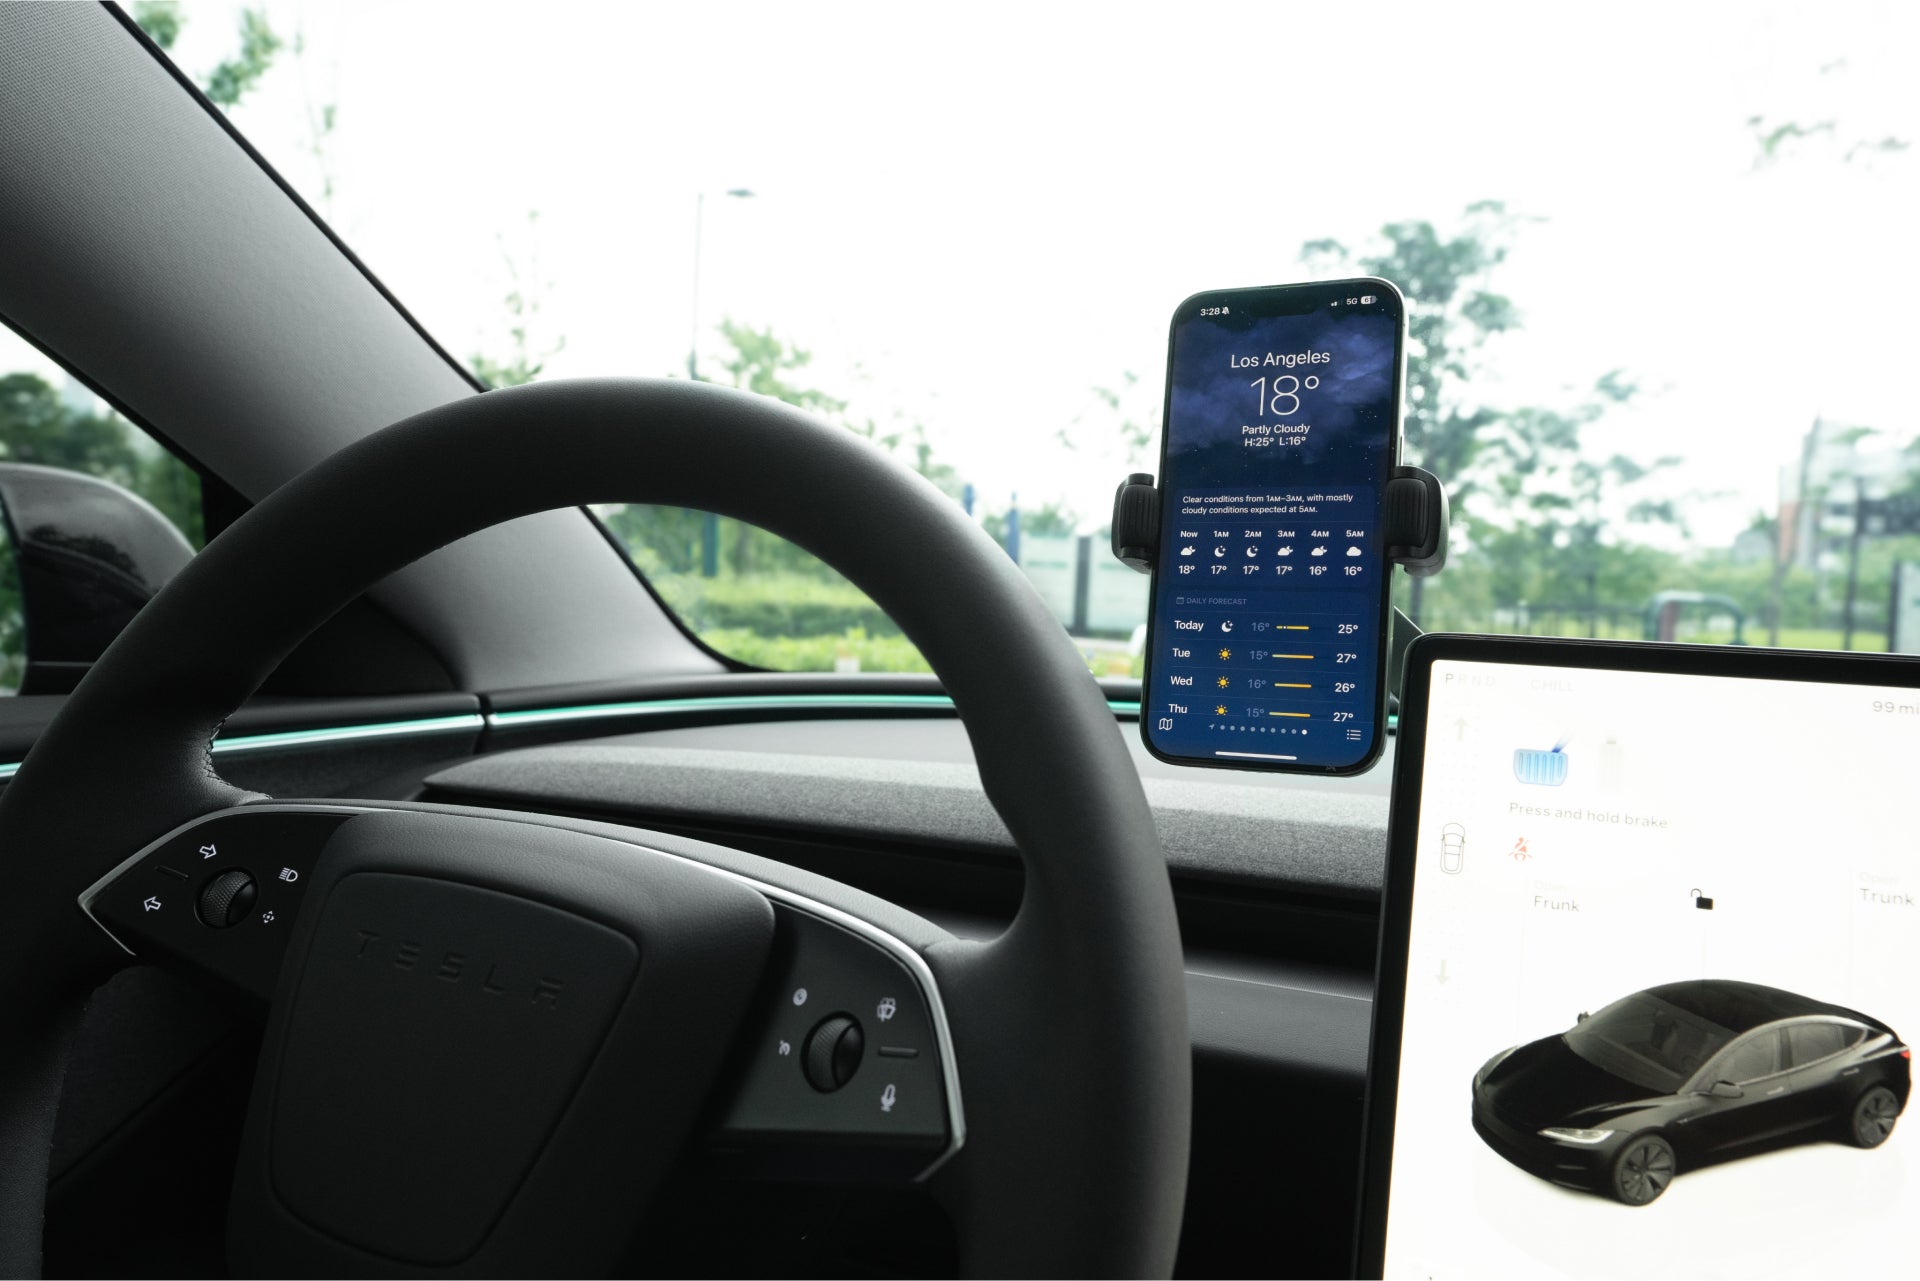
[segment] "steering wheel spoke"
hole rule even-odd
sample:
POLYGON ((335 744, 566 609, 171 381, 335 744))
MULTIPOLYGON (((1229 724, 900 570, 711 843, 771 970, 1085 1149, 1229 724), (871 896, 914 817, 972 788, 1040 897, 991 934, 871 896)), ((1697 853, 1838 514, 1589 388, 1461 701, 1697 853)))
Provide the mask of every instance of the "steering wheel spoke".
POLYGON ((142 960, 186 970, 263 1000, 272 996, 290 935, 322 848, 338 828, 366 807, 267 803, 221 809, 188 822, 148 844, 80 895, 79 907, 128 953, 142 960))
POLYGON ((916 950, 868 921, 789 891, 761 884, 775 907, 776 939, 760 1002, 738 1051, 737 1078, 708 1144, 708 1158, 725 1172, 768 1177, 919 1181, 929 1176, 965 1143, 965 1125, 950 1029, 933 976, 916 950))

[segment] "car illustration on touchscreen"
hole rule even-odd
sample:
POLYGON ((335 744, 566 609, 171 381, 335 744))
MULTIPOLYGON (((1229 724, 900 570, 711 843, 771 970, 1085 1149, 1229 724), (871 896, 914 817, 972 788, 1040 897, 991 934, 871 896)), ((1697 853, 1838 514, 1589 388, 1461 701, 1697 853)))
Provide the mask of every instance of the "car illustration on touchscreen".
POLYGON ((1870 1149, 1885 1143, 1909 1097, 1911 1050, 1889 1026, 1859 1012, 1775 988, 1730 980, 1698 980, 1661 985, 1618 999, 1560 1034, 1503 1050, 1478 1070, 1472 1082, 1474 1129, 1495 1152, 1523 1170, 1563 1186, 1607 1195, 1629 1205, 1643 1206, 1659 1198, 1675 1175, 1706 1164, 1830 1137, 1870 1149))

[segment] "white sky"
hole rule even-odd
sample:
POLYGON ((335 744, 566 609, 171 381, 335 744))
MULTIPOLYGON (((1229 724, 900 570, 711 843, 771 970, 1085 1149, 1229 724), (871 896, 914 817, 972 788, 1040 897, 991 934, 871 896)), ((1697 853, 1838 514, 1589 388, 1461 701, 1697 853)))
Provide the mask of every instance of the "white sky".
MULTIPOLYGON (((816 354, 817 382, 881 421, 918 419, 989 505, 1062 498, 1097 525, 1125 460, 1060 450, 1052 437, 1127 369, 1142 375, 1142 407, 1158 405, 1170 308, 1196 289, 1297 280, 1299 244, 1328 234, 1358 245, 1389 219, 1452 220, 1469 201, 1498 197, 1533 218, 1495 282, 1521 306, 1527 328, 1493 352, 1499 402, 1552 399, 1618 366, 1651 392, 1640 406, 1588 430, 1594 451, 1687 455, 1678 489, 1737 491, 1691 509, 1702 541, 1722 543, 1773 498, 1777 472, 1816 413, 1910 437, 1919 426, 1909 384, 1920 268, 1920 153, 1842 163, 1847 144, 1891 134, 1920 141, 1915 5, 1338 5, 1021 7, 270 3, 274 29, 305 38, 236 113, 236 123, 316 205, 321 187, 307 120, 321 102, 338 103, 330 216, 338 231, 455 354, 504 353, 506 275, 497 238, 541 258, 544 336, 567 339, 548 376, 681 372, 689 339, 694 193, 749 186, 754 200, 708 199, 700 310, 772 326, 816 354), (1759 171, 1749 116, 1837 122, 1836 132, 1759 171)), ((196 75, 233 49, 238 4, 189 0, 177 60, 196 75)))

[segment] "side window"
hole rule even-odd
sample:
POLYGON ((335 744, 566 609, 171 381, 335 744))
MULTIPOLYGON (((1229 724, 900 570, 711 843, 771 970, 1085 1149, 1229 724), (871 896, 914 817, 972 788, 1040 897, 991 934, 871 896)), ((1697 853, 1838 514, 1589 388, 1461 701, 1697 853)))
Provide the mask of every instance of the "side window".
POLYGON ((1819 1061, 1838 1053, 1851 1042, 1850 1029, 1839 1024, 1822 1022, 1792 1025, 1787 1030, 1791 1066, 1796 1068, 1819 1061))
POLYGON ((1780 1071, 1778 1046, 1780 1038, 1777 1031, 1770 1030, 1753 1036, 1735 1048, 1723 1059, 1718 1075, 1720 1079, 1742 1084, 1780 1071))
POLYGON ((199 474, 95 396, 71 374, 6 328, 0 326, 0 694, 65 692, 145 600, 205 542, 199 474))

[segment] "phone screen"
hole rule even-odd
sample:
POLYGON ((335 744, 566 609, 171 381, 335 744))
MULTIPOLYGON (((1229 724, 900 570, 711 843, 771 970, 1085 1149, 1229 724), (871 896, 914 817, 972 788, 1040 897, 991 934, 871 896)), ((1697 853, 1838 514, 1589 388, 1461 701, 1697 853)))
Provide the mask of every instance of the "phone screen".
POLYGON ((1381 747, 1388 580, 1379 528, 1382 497, 1396 459, 1404 326, 1403 302, 1391 283, 1363 279, 1199 294, 1179 306, 1172 325, 1161 470, 1161 519, 1144 669, 1142 727, 1147 748, 1162 759, 1219 766, 1351 773, 1371 763, 1381 747))

